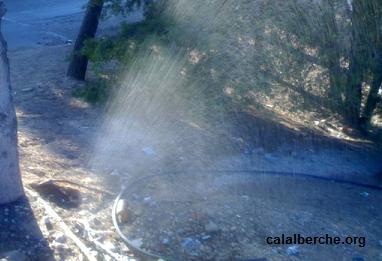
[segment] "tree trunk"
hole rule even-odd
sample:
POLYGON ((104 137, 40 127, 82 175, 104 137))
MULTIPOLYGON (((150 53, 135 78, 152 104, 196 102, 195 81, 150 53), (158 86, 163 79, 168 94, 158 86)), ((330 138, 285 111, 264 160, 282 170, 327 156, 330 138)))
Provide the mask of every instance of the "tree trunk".
POLYGON ((78 80, 85 80, 85 77, 88 64, 88 58, 80 53, 83 47, 86 40, 94 38, 97 31, 98 26, 100 17, 103 9, 104 0, 89 0, 86 13, 82 24, 76 41, 74 47, 70 64, 68 70, 67 74, 68 76, 78 80))
POLYGON ((362 0, 353 0, 350 4, 352 30, 351 35, 351 50, 349 56, 350 63, 349 70, 347 73, 345 87, 346 109, 347 123, 351 126, 358 128, 360 127, 360 120, 362 100, 362 84, 364 80, 365 70, 368 65, 365 57, 368 57, 367 50, 365 50, 365 46, 366 46, 363 34, 367 28, 365 28, 365 22, 362 18, 365 11, 362 4, 362 0))
MULTIPOLYGON (((24 195, 19 168, 17 145, 17 123, 15 111, 12 101, 11 92, 10 78, 9 63, 7 55, 7 46, 0 29, 0 204, 12 202, 13 201, 24 195)), ((0 1, 0 26, 3 17, 6 11, 3 1, 0 1)))
POLYGON ((370 125, 371 117, 372 119, 373 112, 376 107, 378 103, 378 94, 380 87, 381 89, 382 81, 382 59, 378 66, 373 73, 373 80, 370 87, 370 91, 367 98, 363 114, 361 121, 362 126, 365 130, 370 125))
MULTIPOLYGON (((367 1, 357 0, 358 6, 363 6, 363 13, 360 18, 364 22, 364 27, 361 31, 365 42, 364 47, 369 53, 370 66, 369 64, 372 81, 370 85, 370 90, 366 102, 362 117, 361 118, 361 127, 366 131, 370 125, 373 113, 378 103, 378 93, 382 83, 382 30, 381 26, 382 22, 382 2, 379 0, 375 0, 367 1)), ((364 59, 366 59, 367 55, 364 55, 364 59)))

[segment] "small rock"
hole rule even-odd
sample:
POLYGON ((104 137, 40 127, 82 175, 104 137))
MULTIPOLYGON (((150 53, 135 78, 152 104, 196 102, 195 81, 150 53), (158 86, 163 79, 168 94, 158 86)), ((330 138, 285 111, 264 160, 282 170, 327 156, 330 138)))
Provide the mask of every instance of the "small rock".
POLYGON ((202 245, 200 241, 196 239, 190 238, 186 238, 182 241, 181 245, 185 253, 192 256, 199 256, 202 245))
POLYGON ((55 242, 50 246, 58 253, 63 253, 67 252, 68 248, 66 245, 67 244, 57 243, 59 242, 55 242))
POLYGON ((122 199, 120 200, 119 200, 117 205, 116 208, 116 215, 120 223, 126 223, 128 221, 129 215, 128 208, 128 204, 126 200, 122 199))
POLYGON ((22 89, 22 92, 30 92, 34 90, 33 88, 26 88, 22 89))
POLYGON ((146 197, 143 199, 144 203, 145 204, 151 206, 157 205, 156 204, 156 202, 150 197, 146 197))
POLYGON ((204 226, 206 227, 204 227, 206 232, 211 233, 218 232, 220 230, 218 226, 218 225, 211 221, 209 222, 204 226))
POLYGON ((137 248, 141 248, 143 244, 143 242, 142 238, 138 238, 138 239, 131 240, 130 242, 132 246, 137 248))
POLYGON ((114 244, 110 241, 106 241, 103 243, 104 247, 105 247, 112 252, 116 251, 116 248, 114 244))
POLYGON ((102 225, 102 223, 98 218, 94 217, 93 218, 91 221, 92 224, 97 227, 102 225))
POLYGON ((161 239, 163 240, 161 241, 163 245, 169 245, 170 241, 168 238, 163 238, 165 239, 161 239))
POLYGON ((74 227, 74 232, 77 234, 84 236, 84 231, 85 233, 84 226, 82 223, 79 223, 75 222, 74 227))
POLYGON ((55 234, 54 237, 55 242, 62 244, 63 244, 67 241, 66 240, 65 234, 64 234, 60 232, 59 232, 55 234))
POLYGON ((295 245, 287 248, 287 255, 294 256, 298 255, 299 253, 299 247, 295 245))
POLYGON ((207 240, 211 238, 211 236, 209 235, 205 235, 204 237, 203 235, 201 239, 203 240, 207 240))
POLYGON ((249 200, 250 198, 250 197, 246 195, 242 195, 241 197, 245 200, 249 200))
POLYGON ((155 156, 156 154, 155 150, 151 147, 145 147, 141 150, 148 156, 155 156))
POLYGON ((110 174, 112 176, 120 176, 120 174, 117 170, 113 170, 110 174))
POLYGON ((43 219, 43 221, 45 225, 48 230, 52 230, 53 228, 52 222, 51 221, 49 217, 47 216, 46 215, 43 219))

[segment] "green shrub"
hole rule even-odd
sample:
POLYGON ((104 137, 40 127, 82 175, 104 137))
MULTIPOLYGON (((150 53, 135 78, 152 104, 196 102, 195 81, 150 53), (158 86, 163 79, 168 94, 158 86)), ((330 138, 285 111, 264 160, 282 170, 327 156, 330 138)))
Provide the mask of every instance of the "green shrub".
POLYGON ((75 97, 80 98, 90 103, 95 104, 101 104, 105 103, 110 93, 111 85, 109 84, 111 83, 106 80, 102 79, 97 79, 99 80, 95 80, 87 82, 86 82, 85 86, 81 88, 76 88, 72 95, 75 97))

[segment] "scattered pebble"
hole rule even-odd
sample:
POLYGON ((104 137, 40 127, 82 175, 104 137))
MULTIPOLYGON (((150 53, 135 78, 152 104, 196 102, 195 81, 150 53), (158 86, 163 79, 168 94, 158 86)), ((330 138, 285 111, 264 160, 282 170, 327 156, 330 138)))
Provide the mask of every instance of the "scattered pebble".
POLYGON ((205 235, 204 237, 203 235, 201 239, 203 240, 207 240, 211 238, 211 236, 209 235, 205 235))
POLYGON ((220 230, 218 226, 218 225, 211 221, 209 221, 204 227, 206 232, 210 233, 214 233, 220 231, 220 230))
POLYGON ((30 92, 34 90, 33 88, 26 88, 22 89, 22 92, 30 92))
POLYGON ((138 239, 131 240, 130 242, 132 246, 137 248, 141 248, 143 244, 143 242, 142 238, 138 238, 138 239))
POLYGON ((170 241, 168 238, 163 238, 165 239, 161 239, 163 240, 161 241, 163 245, 169 245, 170 241))
POLYGON ((120 223, 126 223, 128 221, 129 215, 128 208, 128 204, 126 200, 122 199, 120 200, 119 200, 117 205, 116 208, 116 215, 120 223))
POLYGON ((108 240, 103 243, 104 247, 105 247, 112 252, 116 251, 116 247, 115 246, 111 241, 108 240))
POLYGON ((182 241, 181 245, 183 249, 183 251, 189 255, 194 256, 199 256, 202 245, 200 241, 196 239, 190 238, 186 238, 182 241))
POLYGON ((156 204, 154 200, 153 201, 152 197, 145 197, 143 200, 144 204, 151 206, 154 206, 156 204))
POLYGON ((299 246, 293 245, 295 246, 291 246, 287 248, 287 255, 294 256, 298 255, 300 251, 299 250, 299 246))
POLYGON ((67 245, 62 243, 54 242, 51 246, 59 253, 66 253, 68 249, 67 245))
POLYGON ((250 200, 250 197, 246 195, 242 195, 241 197, 246 200, 250 200))
POLYGON ((53 228, 53 226, 51 221, 49 217, 48 216, 44 216, 46 217, 43 217, 43 221, 45 225, 48 230, 52 230, 53 228))
POLYGON ((54 241, 58 243, 63 244, 66 242, 66 238, 65 234, 61 232, 57 232, 54 236, 54 241))
POLYGON ((110 174, 112 176, 120 176, 120 174, 117 170, 113 170, 110 174))
POLYGON ((142 151, 148 156, 155 156, 156 154, 155 150, 151 147, 146 147, 142 148, 142 151))

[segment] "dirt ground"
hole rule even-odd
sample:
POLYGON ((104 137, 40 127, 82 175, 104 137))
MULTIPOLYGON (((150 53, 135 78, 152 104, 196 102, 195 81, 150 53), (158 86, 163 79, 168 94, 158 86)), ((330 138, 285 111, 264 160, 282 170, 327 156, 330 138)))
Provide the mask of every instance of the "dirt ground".
MULTIPOLYGON (((150 250, 187 259, 217 259, 221 260, 265 258, 269 260, 298 260, 336 258, 340 260, 380 260, 382 232, 378 229, 382 216, 379 206, 382 194, 380 190, 307 179, 262 175, 248 177, 239 173, 233 176, 219 175, 204 183, 199 179, 179 179, 176 188, 161 189, 166 180, 151 180, 148 188, 136 186, 134 196, 125 195, 128 201, 132 218, 141 209, 140 214, 123 226, 123 232, 131 231, 130 238, 143 240, 143 246, 150 250), (350 246, 299 246, 291 250, 290 246, 267 246, 264 241, 265 236, 296 232, 307 235, 326 233, 333 235, 366 236, 367 242, 366 247, 350 246), (197 198, 191 209, 187 203, 166 202, 163 198, 189 198, 191 194, 197 198), (185 248, 193 239, 200 243, 189 254, 185 248), (207 183, 210 188, 209 192, 197 193, 196 188, 202 189, 207 183), (146 204, 149 196, 157 205, 146 204), (211 222, 217 226, 205 228, 211 222)), ((64 232, 59 222, 48 213, 41 201, 45 199, 78 237, 91 249, 91 253, 100 260, 112 260, 111 255, 122 260, 127 260, 134 255, 118 236, 112 226, 110 214, 113 200, 119 190, 118 184, 123 180, 137 178, 132 174, 126 178, 121 170, 111 170, 106 174, 114 177, 112 182, 106 182, 109 178, 95 174, 87 165, 103 111, 72 97, 71 92, 79 84, 65 78, 66 59, 71 46, 60 45, 13 51, 9 53, 12 69, 12 79, 19 123, 19 142, 21 171, 29 202, 19 203, 24 209, 13 222, 19 224, 30 223, 26 232, 16 225, 2 231, 2 242, 17 231, 26 237, 14 236, 15 240, 8 244, 1 243, 1 252, 16 250, 31 260, 79 260, 86 259, 78 247, 64 232), (31 185, 52 180, 60 180, 54 183, 66 192, 58 194, 54 187, 38 187, 31 185), (44 238, 37 243, 33 236, 37 233, 44 238), (107 249, 112 253, 105 254, 107 249)), ((209 165, 211 169, 251 169, 275 171, 303 172, 324 177, 329 176, 369 184, 382 184, 376 175, 380 167, 379 155, 364 147, 336 145, 317 147, 307 145, 291 148, 284 145, 277 149, 265 150, 249 142, 250 138, 242 134, 243 140, 238 141, 236 150, 228 155, 220 155, 209 165)), ((160 157, 147 157, 148 164, 160 161, 160 157)), ((1 207, 0 218, 6 217, 8 211, 1 207)), ((130 160, 134 163, 134 154, 130 160)), ((123 169, 128 172, 128 165, 123 169)), ((235 136, 241 133, 232 132, 235 136)), ((10 209, 18 209, 17 205, 10 209)))

